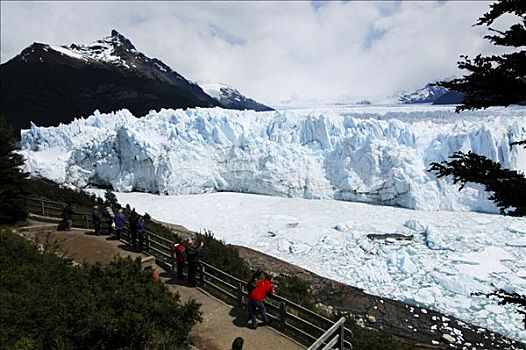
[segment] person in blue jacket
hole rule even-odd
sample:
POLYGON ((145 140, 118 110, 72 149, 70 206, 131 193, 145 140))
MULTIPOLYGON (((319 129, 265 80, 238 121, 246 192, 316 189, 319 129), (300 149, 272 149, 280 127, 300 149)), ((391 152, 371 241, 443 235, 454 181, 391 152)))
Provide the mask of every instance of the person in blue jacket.
POLYGON ((115 217, 115 228, 117 239, 121 240, 120 239, 122 231, 124 230, 128 221, 126 217, 123 213, 123 209, 119 209, 118 213, 115 217))
POLYGON ((140 215, 137 221, 137 232, 139 249, 141 250, 143 249, 143 245, 146 232, 145 231, 145 225, 144 218, 141 216, 140 215))

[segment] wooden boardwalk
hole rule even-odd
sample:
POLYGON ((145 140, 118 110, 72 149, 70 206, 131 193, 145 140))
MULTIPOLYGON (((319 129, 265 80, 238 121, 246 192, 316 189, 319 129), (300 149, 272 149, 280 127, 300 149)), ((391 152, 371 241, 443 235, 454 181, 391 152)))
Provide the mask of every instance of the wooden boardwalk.
MULTIPOLYGON (((247 324, 246 310, 240 310, 228 305, 198 288, 191 288, 173 278, 171 274, 163 270, 158 266, 154 266, 160 273, 160 277, 172 291, 179 294, 182 301, 193 299, 202 305, 200 309, 204 320, 192 329, 191 335, 197 348, 201 350, 230 350, 233 339, 239 336, 243 337, 245 341, 244 349, 300 350, 306 348, 286 337, 273 328, 265 327, 259 327, 255 330, 250 329, 247 324)), ((29 234, 33 234, 43 238, 49 233, 51 238, 60 242, 60 249, 77 262, 81 263, 85 262, 90 263, 99 262, 103 264, 110 262, 114 256, 130 257, 134 258, 144 255, 132 249, 119 240, 108 240, 108 236, 93 236, 89 230, 83 229, 73 229, 68 232, 55 232, 56 224, 34 223, 33 227, 27 227, 22 230, 29 234)))

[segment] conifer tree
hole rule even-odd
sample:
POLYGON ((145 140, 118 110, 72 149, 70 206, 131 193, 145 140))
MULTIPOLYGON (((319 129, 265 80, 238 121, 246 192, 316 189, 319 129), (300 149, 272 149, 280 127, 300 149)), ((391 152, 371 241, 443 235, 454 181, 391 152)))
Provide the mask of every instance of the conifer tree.
MULTIPOLYGON (((501 55, 483 56, 479 54, 472 60, 466 56, 461 56, 461 61, 458 62, 458 68, 468 70, 470 74, 448 82, 443 81, 436 84, 452 90, 465 93, 463 104, 457 107, 457 111, 485 108, 492 106, 507 106, 511 104, 526 104, 526 50, 517 50, 517 51, 501 55)), ((475 25, 485 25, 493 35, 488 35, 484 37, 497 46, 520 48, 526 46, 526 0, 502 0, 490 5, 490 11, 480 17, 475 25), (519 22, 513 25, 506 31, 497 30, 490 27, 498 18, 507 14, 512 14, 519 18, 519 22)))
POLYGON ((105 192, 104 196, 105 198, 105 203, 113 208, 119 208, 120 206, 118 203, 116 195, 114 194, 112 190, 108 189, 105 192))
POLYGON ((24 198, 25 193, 24 188, 24 184, 27 174, 21 171, 20 167, 23 163, 23 157, 16 152, 16 142, 13 135, 13 130, 4 118, 0 116, 0 210, 0 223, 12 223, 20 220, 24 220, 27 216, 27 211, 24 198))

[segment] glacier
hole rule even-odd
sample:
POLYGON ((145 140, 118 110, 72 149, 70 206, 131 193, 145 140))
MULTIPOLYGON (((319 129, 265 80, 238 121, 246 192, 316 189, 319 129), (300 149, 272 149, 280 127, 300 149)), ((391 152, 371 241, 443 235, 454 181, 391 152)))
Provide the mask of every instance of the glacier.
POLYGON ((526 139, 526 109, 522 107, 492 108, 483 111, 455 113, 451 106, 412 105, 408 106, 361 106, 341 108, 317 108, 261 112, 225 110, 220 108, 152 111, 140 119, 125 110, 104 114, 97 111, 90 117, 76 119, 69 124, 45 128, 32 124, 30 129, 21 131, 21 153, 26 159, 25 170, 33 174, 78 187, 94 186, 109 186, 120 192, 136 191, 172 195, 218 192, 236 192, 311 199, 331 199, 387 205, 422 210, 474 211, 494 213, 498 211, 481 186, 469 185, 462 191, 448 179, 438 179, 427 171, 430 163, 446 160, 454 152, 471 150, 501 163, 505 168, 526 172, 526 152, 520 147, 510 147, 511 142, 526 139))

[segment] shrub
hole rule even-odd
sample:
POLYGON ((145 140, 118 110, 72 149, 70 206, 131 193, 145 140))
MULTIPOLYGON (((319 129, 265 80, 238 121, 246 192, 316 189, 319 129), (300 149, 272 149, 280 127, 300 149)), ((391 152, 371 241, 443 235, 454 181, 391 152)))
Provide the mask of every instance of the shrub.
POLYGON ((312 291, 308 283, 303 280, 295 275, 282 275, 277 276, 274 280, 276 287, 276 293, 281 296, 291 301, 311 310, 316 311, 316 300, 312 291))
POLYGON ((192 300, 182 305, 178 295, 173 295, 164 284, 154 281, 149 274, 140 270, 138 264, 129 259, 118 258, 105 267, 98 264, 73 266, 70 261, 57 256, 51 248, 39 253, 37 245, 2 229, 0 235, 0 329, 0 342, 2 348, 37 349, 57 348, 96 349, 165 348, 180 349, 187 346, 189 330, 200 318, 199 305, 192 300))
POLYGON ((94 204, 101 203, 102 200, 93 195, 89 194, 84 191, 66 187, 49 180, 40 178, 31 178, 27 180, 25 189, 30 197, 74 204, 76 211, 90 211, 94 204))

